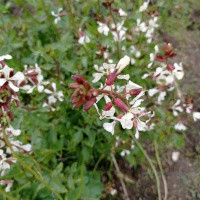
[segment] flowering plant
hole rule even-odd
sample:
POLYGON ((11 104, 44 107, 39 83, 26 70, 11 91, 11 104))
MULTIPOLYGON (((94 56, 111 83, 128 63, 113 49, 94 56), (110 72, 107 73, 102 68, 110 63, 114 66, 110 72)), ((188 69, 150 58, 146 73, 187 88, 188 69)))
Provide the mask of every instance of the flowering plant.
MULTIPOLYGON (((122 2, 117 0, 91 1, 33 1, 24 0, 23 4, 19 1, 5 1, 0 5, 2 24, 0 68, 0 192, 3 197, 10 199, 70 199, 74 200, 83 199, 116 199, 118 194, 120 199, 130 199, 131 183, 137 182, 137 188, 142 187, 131 175, 139 173, 138 169, 150 167, 149 174, 154 173, 157 191, 151 188, 153 196, 158 196, 158 200, 167 199, 168 193, 167 183, 161 161, 167 148, 174 148, 180 150, 183 145, 183 132, 190 128, 191 119, 195 122, 200 119, 200 113, 194 104, 193 98, 182 91, 180 84, 186 73, 185 67, 175 55, 180 53, 175 49, 171 43, 165 43, 159 39, 159 35, 163 30, 163 14, 165 7, 159 2, 154 4, 149 1, 138 1, 133 3, 129 0, 122 2), (164 189, 162 194, 160 189, 162 184, 164 189)), ((172 161, 176 163, 180 155, 180 151, 174 151, 172 155, 172 161)), ((145 198, 145 194, 136 194, 134 198, 145 198)))

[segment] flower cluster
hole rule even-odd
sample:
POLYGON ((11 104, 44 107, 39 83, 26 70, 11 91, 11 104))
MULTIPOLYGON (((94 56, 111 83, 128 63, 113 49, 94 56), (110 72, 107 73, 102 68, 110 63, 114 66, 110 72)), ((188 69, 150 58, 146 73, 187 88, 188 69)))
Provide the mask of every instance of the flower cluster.
POLYGON ((170 58, 173 58, 176 54, 171 44, 170 43, 168 44, 164 43, 163 46, 162 51, 163 49, 163 55, 158 54, 158 47, 156 44, 155 49, 155 53, 151 53, 150 55, 150 59, 151 63, 146 67, 151 68, 153 68, 152 72, 143 75, 143 79, 149 77, 155 82, 156 86, 153 88, 149 89, 148 93, 151 97, 155 95, 155 94, 159 94, 157 103, 160 104, 162 103, 167 95, 167 92, 170 92, 175 90, 177 93, 178 99, 175 104, 170 108, 173 112, 174 116, 178 117, 178 123, 173 127, 177 130, 186 130, 186 126, 183 124, 181 119, 179 115, 185 111, 188 114, 192 114, 194 121, 200 119, 200 112, 195 112, 193 109, 193 102, 194 101, 189 98, 184 99, 181 90, 178 85, 178 81, 184 78, 184 72, 182 63, 175 63, 171 64, 170 62, 170 58), (158 67, 154 68, 155 65, 159 65, 158 67))
POLYGON ((126 39, 125 35, 127 30, 128 29, 124 27, 124 22, 127 15, 128 14, 121 9, 116 8, 112 8, 113 1, 111 2, 103 2, 102 4, 109 10, 110 16, 105 19, 105 23, 103 23, 99 21, 97 22, 98 24, 98 32, 103 35, 108 36, 109 33, 111 33, 115 42, 117 42, 122 41, 126 39), (116 17, 114 16, 115 12, 117 14, 117 18, 121 18, 123 19, 118 22, 116 21, 116 17))
MULTIPOLYGON (((22 90, 26 91, 28 93, 32 93, 36 87, 39 93, 45 92, 44 93, 49 95, 47 102, 43 104, 43 108, 44 107, 48 106, 52 111, 56 110, 53 107, 57 100, 62 101, 64 96, 62 91, 56 92, 56 83, 51 83, 44 81, 44 77, 42 76, 40 67, 37 64, 33 67, 28 68, 25 65, 25 70, 22 72, 17 72, 15 73, 13 69, 8 66, 4 60, 13 58, 9 55, 4 55, 0 57, 0 159, 1 157, 0 166, 0 170, 1 176, 4 176, 6 172, 10 167, 11 163, 15 162, 18 160, 14 157, 13 152, 19 152, 24 153, 31 152, 31 144, 24 144, 20 141, 15 138, 21 134, 21 130, 16 130, 11 126, 10 121, 14 120, 12 109, 13 106, 20 106, 19 96, 19 91, 22 90)), ((2 180, 0 183, 2 185, 7 185, 6 190, 8 193, 13 182, 12 180, 2 180)))
POLYGON ((124 68, 129 65, 131 59, 127 56, 124 56, 118 63, 117 65, 104 63, 101 67, 96 66, 98 73, 93 74, 94 78, 93 83, 95 83, 99 81, 105 77, 105 84, 101 84, 100 88, 95 88, 91 86, 85 78, 81 75, 76 75, 72 77, 75 82, 70 84, 68 88, 75 89, 71 99, 74 108, 80 107, 83 103, 85 112, 90 109, 94 105, 101 119, 107 118, 113 120, 111 123, 107 122, 103 124, 104 129, 113 134, 114 134, 114 128, 117 123, 120 123, 123 129, 131 129, 134 127, 136 130, 136 138, 139 138, 139 131, 147 131, 150 127, 149 121, 153 115, 151 112, 147 112, 145 108, 140 106, 142 101, 144 100, 140 98, 144 95, 145 91, 142 87, 136 84, 129 80, 130 76, 128 75, 120 75, 124 68), (125 80, 127 83, 121 86, 115 84, 117 79, 125 80), (103 109, 99 109, 98 105, 102 99, 105 105, 103 109))
MULTIPOLYGON (((157 23, 158 19, 158 15, 155 10, 151 10, 153 11, 148 11, 148 13, 147 13, 150 17, 149 21, 146 23, 147 22, 142 22, 142 21, 139 17, 137 20, 137 25, 135 31, 140 35, 142 32, 147 39, 147 43, 151 43, 154 35, 155 27, 156 29, 159 25, 157 23)), ((147 10, 149 2, 149 1, 145 2, 144 2, 142 6, 139 8, 139 12, 143 12, 147 10)))

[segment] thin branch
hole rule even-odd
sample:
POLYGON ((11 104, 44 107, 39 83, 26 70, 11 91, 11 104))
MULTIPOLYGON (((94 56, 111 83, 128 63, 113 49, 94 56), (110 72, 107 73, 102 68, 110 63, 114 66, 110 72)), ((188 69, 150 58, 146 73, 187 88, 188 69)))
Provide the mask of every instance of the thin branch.
MULTIPOLYGON (((120 176, 118 176, 120 180, 122 187, 126 200, 130 200, 127 189, 122 177, 120 176)), ((121 172, 119 168, 118 164, 113 153, 110 154, 116 169, 117 173, 120 174, 121 174, 121 172)))
POLYGON ((160 169, 161 174, 164 185, 164 191, 165 193, 164 200, 167 200, 168 192, 168 188, 166 178, 164 174, 161 161, 159 156, 158 147, 156 140, 157 139, 154 139, 155 151, 158 164, 158 165, 160 169))
POLYGON ((143 153, 149 163, 149 164, 151 167, 156 179, 157 187, 158 196, 158 200, 161 200, 161 195, 160 186, 160 182, 158 174, 154 165, 152 161, 148 155, 146 151, 142 146, 138 140, 136 139, 135 138, 132 134, 131 131, 128 131, 128 133, 132 138, 139 148, 143 153))

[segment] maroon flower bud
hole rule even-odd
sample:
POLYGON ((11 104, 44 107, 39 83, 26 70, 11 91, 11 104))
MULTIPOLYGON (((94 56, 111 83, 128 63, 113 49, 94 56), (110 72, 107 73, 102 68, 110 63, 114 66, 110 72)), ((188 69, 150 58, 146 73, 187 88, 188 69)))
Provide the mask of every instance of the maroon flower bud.
POLYGON ((164 60, 163 56, 159 55, 156 55, 156 60, 160 62, 164 62, 164 60))
POLYGON ((9 111, 8 113, 11 120, 12 122, 14 119, 14 117, 12 111, 9 111))
POLYGON ((84 106, 83 109, 84 111, 88 111, 94 104, 96 102, 96 98, 95 97, 93 98, 88 101, 87 102, 84 106))
POLYGON ((80 87, 81 86, 77 83, 70 83, 72 84, 68 84, 68 87, 71 89, 76 89, 80 87))
MULTIPOLYGON (((109 16, 106 21, 106 25, 108 25, 108 27, 111 19, 109 16)), ((104 52, 106 50, 105 48, 104 52)), ((107 48, 107 47, 106 46, 106 48, 107 48)))
POLYGON ((169 44, 164 43, 163 46, 163 50, 165 54, 166 57, 174 57, 176 55, 173 51, 173 49, 172 44, 168 43, 169 44))
POLYGON ((71 77, 76 83, 77 81, 77 83, 82 85, 85 81, 86 80, 82 75, 76 74, 78 75, 72 75, 71 77))
POLYGON ((167 68, 169 71, 172 71, 176 68, 170 64, 169 65, 168 63, 167 68))
POLYGON ((31 77, 31 79, 37 86, 38 82, 37 79, 35 77, 31 77))
POLYGON ((113 85, 115 80, 119 74, 118 75, 117 71, 114 71, 114 72, 106 76, 107 80, 106 81, 106 85, 111 86, 109 85, 113 85))
POLYGON ((88 91, 92 88, 92 87, 87 80, 86 82, 85 80, 84 84, 83 84, 87 92, 88 91))
POLYGON ((118 12, 119 10, 119 8, 118 8, 111 9, 115 12, 118 12))
POLYGON ((15 98, 15 102, 18 107, 21 105, 20 101, 16 99, 15 98))
POLYGON ((114 104, 124 113, 127 113, 129 111, 129 107, 119 98, 117 98, 114 100, 114 104))
POLYGON ((19 87, 21 87, 25 85, 26 81, 24 79, 19 85, 19 87))
POLYGON ((112 108, 113 104, 110 102, 108 102, 105 107, 104 110, 104 111, 108 111, 112 108))
POLYGON ((133 89, 129 91, 129 93, 131 96, 135 96, 139 94, 143 89, 141 88, 137 88, 139 89, 133 89))

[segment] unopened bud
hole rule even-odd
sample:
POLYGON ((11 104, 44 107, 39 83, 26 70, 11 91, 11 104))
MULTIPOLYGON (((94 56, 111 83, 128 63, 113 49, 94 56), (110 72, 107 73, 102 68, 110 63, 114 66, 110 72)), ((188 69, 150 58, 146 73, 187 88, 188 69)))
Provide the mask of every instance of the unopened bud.
POLYGON ((141 88, 137 88, 139 89, 133 89, 129 91, 129 93, 131 96, 135 96, 139 94, 143 89, 141 88))
POLYGON ((83 109, 84 111, 88 111, 94 104, 96 102, 96 98, 95 97, 93 98, 88 101, 87 102, 84 106, 83 109))
POLYGON ((129 111, 129 107, 119 98, 117 98, 114 100, 114 104, 124 113, 127 113, 129 111))
POLYGON ((119 74, 118 73, 117 74, 115 70, 114 72, 106 76, 107 77, 106 84, 106 85, 111 86, 109 85, 113 85, 115 80, 119 74))
POLYGON ((71 78, 76 82, 79 84, 83 84, 85 81, 86 80, 82 75, 78 74, 76 75, 72 75, 71 78))
POLYGON ((167 68, 169 71, 172 71, 176 68, 170 64, 169 65, 168 63, 167 68))
POLYGON ((71 89, 76 89, 80 87, 81 86, 77 83, 70 83, 72 84, 68 84, 68 87, 71 89))
POLYGON ((113 104, 110 102, 108 102, 105 107, 104 110, 104 111, 108 111, 112 108, 113 104))

